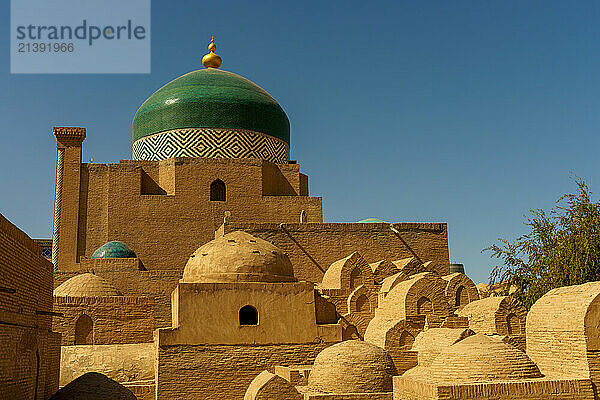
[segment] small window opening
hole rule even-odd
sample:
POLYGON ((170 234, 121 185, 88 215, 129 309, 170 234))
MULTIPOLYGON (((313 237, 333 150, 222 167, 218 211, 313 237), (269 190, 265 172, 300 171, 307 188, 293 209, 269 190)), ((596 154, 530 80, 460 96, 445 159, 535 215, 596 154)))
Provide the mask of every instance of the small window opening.
POLYGON ((240 309, 239 314, 239 319, 240 325, 258 325, 258 311, 253 306, 247 305, 240 309))
POLYGON ((399 345, 400 349, 405 350, 410 350, 412 347, 415 339, 413 335, 407 331, 405 329, 400 336, 399 341, 399 345))
POLYGON ((417 302, 417 314, 422 315, 431 315, 433 312, 433 305, 431 301, 431 300, 426 297, 422 296, 424 297, 419 298, 417 302))
POLYGON ((369 300, 367 296, 363 294, 358 297, 356 301, 356 311, 359 312, 367 311, 370 312, 370 304, 369 300))
POLYGON ((219 179, 218 179, 211 183, 210 188, 210 201, 226 201, 226 187, 224 182, 219 179))

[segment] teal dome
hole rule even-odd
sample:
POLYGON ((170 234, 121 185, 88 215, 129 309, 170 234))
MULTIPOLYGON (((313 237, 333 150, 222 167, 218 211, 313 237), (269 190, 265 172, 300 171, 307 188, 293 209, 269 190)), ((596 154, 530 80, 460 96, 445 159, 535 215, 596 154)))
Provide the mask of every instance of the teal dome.
POLYGON ((149 97, 136 112, 133 122, 133 142, 161 132, 186 128, 238 129, 262 133, 280 139, 289 145, 290 137, 290 127, 288 118, 276 100, 256 84, 236 74, 214 68, 208 68, 190 72, 168 83, 149 97))
POLYGON ((111 241, 98 248, 91 256, 92 259, 105 258, 136 258, 137 256, 134 251, 130 249, 127 245, 119 241, 111 241))
POLYGON ((359 223, 387 223, 387 222, 377 218, 368 218, 366 219, 364 219, 357 222, 359 223))

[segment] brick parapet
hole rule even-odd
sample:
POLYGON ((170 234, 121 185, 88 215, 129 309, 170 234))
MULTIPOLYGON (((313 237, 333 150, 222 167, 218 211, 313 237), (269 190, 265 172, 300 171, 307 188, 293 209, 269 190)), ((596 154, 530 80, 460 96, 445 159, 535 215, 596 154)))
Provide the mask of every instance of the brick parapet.
MULTIPOLYGON (((0 214, 0 230, 2 231, 21 246, 30 251, 38 254, 40 253, 40 249, 33 239, 32 239, 25 233, 16 226, 10 222, 7 218, 0 214)), ((45 263, 42 263, 43 267, 51 271, 54 269, 51 263, 44 259, 45 263)))
POLYGON ((242 230, 271 242, 282 249, 290 257, 296 277, 301 280, 320 282, 326 269, 334 262, 358 251, 368 263, 384 260, 389 262, 417 255, 422 261, 432 261, 431 268, 441 275, 447 275, 449 271, 449 259, 447 229, 447 223, 398 223, 393 226, 400 232, 401 238, 391 230, 389 224, 381 223, 286 223, 282 225, 277 223, 244 222, 231 217, 219 229, 217 234, 226 234, 236 230, 242 230))
POLYGON ((201 398, 206 399, 243 399, 245 392, 254 378, 264 370, 273 371, 276 365, 311 365, 319 352, 333 343, 305 343, 299 344, 264 345, 185 345, 163 346, 157 347, 158 356, 157 365, 157 395, 159 399, 168 399, 189 400, 201 398))
POLYGON ((151 302, 149 298, 141 297, 117 296, 91 297, 69 297, 71 296, 64 297, 54 296, 54 305, 67 306, 72 305, 77 306, 82 304, 86 304, 90 305, 95 304, 109 304, 107 303, 116 304, 143 304, 151 302))
POLYGON ((154 324, 154 300, 149 297, 130 297, 113 296, 109 297, 54 297, 54 311, 62 314, 62 317, 55 317, 53 323, 53 329, 62 334, 62 346, 72 345, 76 343, 75 335, 77 320, 85 313, 93 322, 92 330, 93 344, 102 345, 111 344, 142 343, 152 341, 154 324))

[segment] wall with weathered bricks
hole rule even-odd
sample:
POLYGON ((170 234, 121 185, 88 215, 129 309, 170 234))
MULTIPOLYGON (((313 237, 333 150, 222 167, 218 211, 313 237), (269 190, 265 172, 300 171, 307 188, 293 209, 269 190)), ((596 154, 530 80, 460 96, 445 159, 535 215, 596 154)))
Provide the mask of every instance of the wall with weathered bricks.
MULTIPOLYGON (((233 282, 229 283, 180 283, 172 295, 173 317, 173 328, 159 330, 160 344, 249 344, 294 343, 312 342, 316 340, 327 341, 320 334, 316 321, 315 310, 315 293, 313 284, 305 282, 273 283, 251 282, 233 282), (254 325, 240 325, 239 310, 246 305, 253 306, 258 313, 258 323, 254 325)), ((337 327, 339 334, 337 340, 341 339, 341 327, 337 327)))
POLYGON ((60 386, 64 386, 81 375, 91 371, 99 372, 120 383, 140 383, 152 380, 154 384, 156 356, 154 343, 140 343, 138 344, 90 345, 62 346, 61 359, 60 386))
POLYGON ((84 314, 91 318, 93 322, 92 336, 94 345, 152 342, 154 325, 153 306, 152 298, 144 297, 129 297, 113 296, 109 297, 54 297, 54 311, 64 315, 53 319, 53 330, 62 334, 62 346, 75 345, 75 329, 76 321, 84 314))
MULTIPOLYGON (((113 265, 102 261, 114 261, 112 260, 85 260, 88 261, 96 261, 92 264, 95 274, 107 280, 121 292, 124 296, 141 297, 147 297, 152 301, 154 322, 148 328, 153 329, 171 326, 171 293, 176 287, 178 282, 182 275, 182 271, 140 271, 136 269, 113 265), (104 268, 102 264, 108 264, 104 268)), ((55 288, 68 279, 80 273, 89 272, 86 270, 75 272, 56 271, 55 275, 55 288)), ((82 263, 83 266, 90 267, 86 263, 82 263)))
POLYGON ((174 158, 160 161, 142 161, 122 160, 117 164, 79 164, 77 172, 71 168, 65 170, 63 196, 64 201, 77 202, 79 216, 61 222, 59 229, 67 235, 77 231, 77 246, 64 245, 61 237, 61 263, 57 266, 61 270, 77 270, 79 257, 88 257, 100 246, 111 240, 122 241, 135 251, 144 264, 151 270, 182 269, 191 253, 201 245, 212 239, 215 231, 223 222, 226 211, 238 221, 281 222, 299 222, 301 212, 305 211, 308 221, 322 222, 321 197, 309 197, 297 164, 274 164, 266 161, 246 159, 174 158), (218 178, 226 184, 226 201, 210 201, 210 184, 218 178), (76 179, 82 183, 76 187, 65 183, 76 179), (75 194, 65 192, 69 190, 78 190, 75 194))
POLYGON ((50 331, 53 318, 48 313, 52 311, 53 265, 40 255, 40 250, 30 238, 0 214, 0 398, 15 399, 36 399, 46 399, 58 389, 58 365, 60 342, 60 335, 50 331))
POLYGON ((305 393, 305 400, 392 400, 393 396, 392 392, 382 393, 357 393, 335 394, 309 393, 305 393))
POLYGON ((571 286, 553 289, 536 301, 528 313, 526 325, 527 353, 545 375, 554 377, 577 378, 590 377, 596 386, 600 384, 600 364, 599 360, 600 350, 600 334, 598 330, 600 323, 600 282, 592 282, 581 285, 571 286))
POLYGON ((417 255, 423 262, 432 261, 430 267, 441 275, 447 275, 449 271, 449 261, 447 227, 446 223, 398 223, 393 226, 400 232, 402 240, 390 229, 389 224, 381 223, 309 223, 287 223, 281 228, 279 224, 267 223, 252 223, 238 222, 233 218, 222 227, 224 234, 236 230, 242 230, 271 242, 283 250, 289 257, 294 267, 295 276, 301 280, 320 282, 326 269, 334 262, 344 258, 357 251, 369 263, 384 260, 392 261, 417 255))
POLYGON ((264 370, 273 371, 276 365, 287 365, 312 364, 316 356, 321 350, 329 345, 325 343, 311 343, 303 344, 262 345, 258 346, 248 345, 188 345, 158 346, 157 383, 157 390, 158 398, 162 400, 211 399, 242 399, 249 385, 256 376, 264 370))

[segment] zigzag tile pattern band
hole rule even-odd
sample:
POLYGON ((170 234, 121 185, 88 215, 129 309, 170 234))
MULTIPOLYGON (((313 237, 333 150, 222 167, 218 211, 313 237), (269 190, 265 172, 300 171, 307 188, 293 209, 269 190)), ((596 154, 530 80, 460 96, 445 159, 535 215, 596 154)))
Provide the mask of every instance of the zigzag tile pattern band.
POLYGON ((225 158, 252 158, 261 159, 277 163, 287 163, 289 159, 289 144, 277 138, 257 132, 245 130, 211 129, 203 128, 189 128, 166 131, 139 139, 133 145, 133 160, 160 160, 175 157, 202 157, 225 158))
POLYGON ((62 200, 62 188, 64 164, 64 155, 65 149, 60 147, 57 151, 57 157, 56 182, 55 193, 54 216, 52 242, 52 260, 55 270, 57 265, 59 248, 60 230, 60 224, 62 200))

